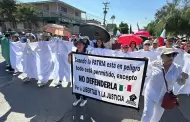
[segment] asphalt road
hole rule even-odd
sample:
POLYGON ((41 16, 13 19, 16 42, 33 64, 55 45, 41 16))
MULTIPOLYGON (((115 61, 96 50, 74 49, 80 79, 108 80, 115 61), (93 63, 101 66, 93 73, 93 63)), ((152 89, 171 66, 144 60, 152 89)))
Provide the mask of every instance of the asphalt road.
MULTIPOLYGON (((23 83, 22 79, 18 78, 18 76, 14 76, 5 72, 5 64, 3 59, 0 54, 0 122, 139 122, 140 120, 143 108, 143 97, 140 104, 140 110, 139 112, 130 108, 122 107, 102 102, 94 100, 88 99, 88 102, 86 106, 82 108, 80 107, 72 107, 72 103, 75 99, 71 92, 72 91, 70 85, 66 87, 55 88, 49 87, 50 83, 42 88, 38 88, 36 84, 38 82, 34 80, 26 84, 23 83)), ((177 108, 171 111, 166 111, 163 116, 161 122, 188 122, 184 117, 180 109, 177 108)), ((190 109, 189 105, 190 101, 189 99, 184 103, 188 106, 184 109, 190 109)), ((189 115, 190 113, 185 113, 189 115)))

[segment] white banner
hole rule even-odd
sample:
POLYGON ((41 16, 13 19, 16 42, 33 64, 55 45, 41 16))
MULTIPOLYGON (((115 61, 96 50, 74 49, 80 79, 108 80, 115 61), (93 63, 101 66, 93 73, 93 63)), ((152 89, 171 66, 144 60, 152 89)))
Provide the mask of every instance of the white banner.
POLYGON ((17 42, 11 42, 10 40, 10 60, 12 68, 16 70, 16 71, 23 72, 23 56, 26 45, 26 44, 19 42, 21 41, 17 42))
POLYGON ((72 73, 73 89, 73 93, 77 93, 93 98, 115 104, 131 107, 138 109, 139 105, 139 100, 142 90, 145 78, 148 61, 144 59, 134 58, 126 58, 110 57, 90 55, 73 53, 72 56, 72 73))
MULTIPOLYGON (((10 59, 12 67, 17 71, 26 73, 28 77, 37 79, 45 82, 49 80, 55 79, 56 80, 61 80, 69 82, 71 81, 70 78, 71 75, 70 70, 70 65, 68 62, 68 54, 72 51, 76 51, 76 47, 70 42, 60 40, 58 41, 50 41, 34 42, 30 43, 12 42, 10 44, 10 59)), ((139 51, 133 52, 123 53, 120 51, 106 49, 94 48, 89 46, 87 49, 90 54, 103 56, 120 57, 142 58, 147 57, 149 60, 149 62, 160 59, 160 52, 150 51, 139 51)), ((176 57, 174 62, 178 64, 182 67, 183 71, 189 74, 190 76, 190 72, 185 70, 190 68, 190 64, 189 66, 190 58, 190 54, 185 53, 183 50, 178 49, 177 51, 179 52, 178 56, 176 57)), ((174 87, 175 91, 177 91, 176 94, 190 94, 190 77, 187 81, 187 83, 183 86, 174 87)), ((146 85, 146 84, 150 80, 152 72, 149 68, 147 71, 147 73, 146 81, 144 87, 145 89, 146 85)))

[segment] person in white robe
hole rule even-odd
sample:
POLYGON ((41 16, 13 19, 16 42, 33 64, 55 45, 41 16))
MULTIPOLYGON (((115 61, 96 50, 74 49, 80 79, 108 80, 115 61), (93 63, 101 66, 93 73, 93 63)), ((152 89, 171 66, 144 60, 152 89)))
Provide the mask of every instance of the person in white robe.
POLYGON ((151 42, 148 40, 146 40, 143 44, 143 49, 139 50, 140 51, 152 51, 150 50, 151 42))
POLYGON ((166 46, 162 46, 158 48, 157 47, 157 51, 162 52, 163 49, 166 48, 172 48, 176 50, 177 48, 174 47, 174 39, 172 38, 168 38, 167 40, 166 38, 165 45, 166 46))
POLYGON ((155 39, 152 44, 151 49, 152 51, 156 51, 158 47, 159 43, 158 45, 158 39, 155 39))
POLYGON ((132 41, 129 46, 129 50, 127 51, 131 52, 138 51, 137 45, 135 41, 132 41))
POLYGON ((121 47, 121 52, 126 53, 128 52, 129 46, 126 44, 122 44, 121 47))
POLYGON ((153 71, 152 72, 150 81, 147 84, 145 89, 144 102, 144 108, 141 120, 141 122, 159 122, 163 114, 165 109, 161 107, 162 102, 165 94, 167 92, 164 78, 164 76, 167 82, 169 91, 172 91, 174 86, 176 82, 180 85, 184 84, 187 78, 188 78, 188 74, 183 72, 182 73, 182 68, 177 64, 173 62, 178 53, 173 49, 171 48, 164 48, 162 51, 161 56, 161 60, 157 60, 152 62, 149 66, 149 70, 153 71))

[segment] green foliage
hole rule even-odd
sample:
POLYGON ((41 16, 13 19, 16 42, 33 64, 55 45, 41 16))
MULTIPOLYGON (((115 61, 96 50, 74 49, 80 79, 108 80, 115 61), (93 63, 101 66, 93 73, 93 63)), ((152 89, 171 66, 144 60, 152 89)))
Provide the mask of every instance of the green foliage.
POLYGON ((127 23, 125 23, 121 22, 119 26, 120 32, 123 34, 128 34, 129 30, 129 27, 127 23))
POLYGON ((6 20, 13 23, 13 27, 16 28, 16 22, 15 18, 16 10, 16 1, 14 0, 1 0, 0 3, 0 13, 1 17, 6 18, 6 20))
POLYGON ((172 36, 183 35, 187 35, 185 36, 190 37, 190 16, 190 8, 188 5, 190 4, 190 0, 173 0, 173 1, 169 3, 169 2, 158 10, 157 11, 155 14, 155 20, 151 21, 145 28, 146 30, 150 32, 150 34, 155 36, 160 36, 161 33, 164 28, 166 29, 167 35, 172 36))
POLYGON ((16 22, 25 22, 37 25, 38 17, 37 9, 33 6, 32 5, 18 4, 17 3, 15 0, 1 0, 0 3, 0 15, 4 18, 6 18, 6 20, 13 23, 13 28, 16 28, 16 22))
POLYGON ((24 22, 28 22, 28 23, 37 25, 38 20, 39 22, 38 16, 38 12, 35 6, 30 5, 26 5, 22 4, 18 6, 17 7, 17 17, 18 21, 24 22))
POLYGON ((150 34, 154 36, 155 34, 156 36, 155 30, 156 22, 155 21, 151 21, 145 28, 145 30, 147 30, 150 34))
POLYGON ((9 17, 13 15, 13 14, 16 10, 16 1, 14 0, 1 0, 0 3, 0 13, 5 16, 7 16, 8 20, 9 18, 9 17))

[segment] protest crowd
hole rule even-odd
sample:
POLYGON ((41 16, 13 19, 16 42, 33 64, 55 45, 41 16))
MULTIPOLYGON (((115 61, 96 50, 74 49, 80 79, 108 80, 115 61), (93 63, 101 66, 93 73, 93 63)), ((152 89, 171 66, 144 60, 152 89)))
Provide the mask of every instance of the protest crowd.
MULTIPOLYGON (((30 82, 32 78, 38 80, 37 84, 39 88, 46 85, 50 79, 54 81, 54 87, 60 86, 63 82, 67 84, 72 81, 73 73, 71 65, 73 62, 72 52, 79 54, 96 55, 103 56, 99 58, 110 57, 135 58, 147 62, 148 64, 146 71, 145 81, 142 83, 143 85, 142 95, 144 95, 144 109, 141 122, 159 122, 163 114, 165 109, 170 109, 178 105, 177 96, 179 94, 187 94, 186 98, 190 92, 190 81, 189 77, 190 73, 190 42, 187 40, 183 40, 179 38, 171 37, 167 37, 163 38, 150 36, 151 35, 125 34, 111 35, 108 40, 104 40, 99 32, 92 33, 95 37, 91 38, 86 35, 82 34, 66 36, 60 36, 52 33, 44 32, 40 33, 7 31, 7 32, 1 35, 1 43, 2 55, 6 62, 5 70, 9 73, 11 73, 15 76, 21 73, 25 73, 27 77, 23 79, 24 83, 30 82), (164 101, 167 97, 168 93, 170 97, 171 95, 177 98, 172 101, 166 100, 166 103, 171 104, 172 107, 168 108, 169 105, 164 105, 164 101), (145 36, 148 38, 144 40, 140 36, 145 36), (169 101, 174 103, 168 103, 169 101)), ((72 105, 77 107, 78 103, 82 108, 87 103, 87 99, 91 99, 88 95, 75 92, 76 100, 72 105)), ((119 75, 124 79, 135 80, 135 77, 130 77, 119 75)), ((91 79, 91 84, 98 84, 98 80, 91 79)), ((104 65, 101 61, 97 62, 97 61, 93 64, 104 65)), ((133 72, 142 70, 137 67, 133 72)), ((110 84, 109 89, 114 88, 114 85, 112 88, 110 84)), ((80 59, 77 62, 81 63, 80 59)), ((119 98, 122 102, 122 97, 119 98)), ((77 58, 75 56, 75 63, 77 58)), ((126 90, 130 90, 130 87, 126 90)), ((79 82, 74 80, 74 82, 79 82)), ((73 88, 74 84, 72 84, 73 88)))

